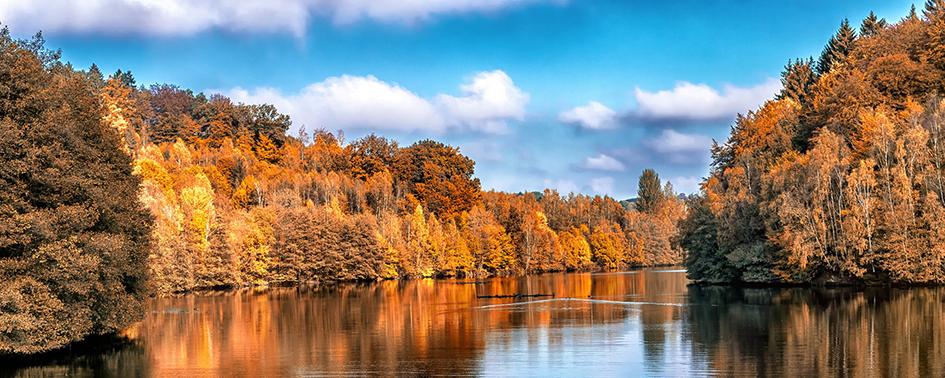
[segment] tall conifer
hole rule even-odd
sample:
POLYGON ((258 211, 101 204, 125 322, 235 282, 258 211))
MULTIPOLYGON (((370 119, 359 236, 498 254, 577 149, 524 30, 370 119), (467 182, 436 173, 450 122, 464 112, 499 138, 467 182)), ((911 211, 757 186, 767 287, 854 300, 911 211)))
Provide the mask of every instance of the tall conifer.
POLYGON ((867 17, 862 22, 860 29, 860 37, 866 37, 875 36, 888 25, 884 18, 878 18, 872 10, 867 17))
POLYGON ((830 71, 836 64, 841 63, 845 60, 850 52, 853 48, 856 40, 856 33, 854 29, 850 27, 848 19, 844 19, 841 23, 840 27, 835 35, 829 40, 822 53, 818 61, 817 68, 818 74, 824 74, 830 71))
POLYGON ((781 75, 782 90, 777 99, 789 98, 801 104, 806 104, 811 90, 816 80, 816 75, 813 69, 813 58, 808 58, 789 61, 781 75))

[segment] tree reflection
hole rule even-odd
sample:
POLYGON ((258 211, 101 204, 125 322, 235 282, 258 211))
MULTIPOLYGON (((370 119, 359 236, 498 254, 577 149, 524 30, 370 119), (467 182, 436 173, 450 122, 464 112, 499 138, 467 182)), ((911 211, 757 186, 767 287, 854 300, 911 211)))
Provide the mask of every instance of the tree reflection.
POLYGON ((752 375, 788 374, 802 376, 852 375, 945 376, 945 292, 944 288, 888 289, 812 289, 804 288, 774 289, 706 287, 693 287, 689 289, 688 333, 696 353, 706 356, 711 367, 721 371, 735 371, 752 375))
POLYGON ((456 280, 385 281, 380 283, 217 292, 151 300, 145 320, 124 333, 132 342, 117 348, 69 360, 35 365, 15 371, 20 376, 67 375, 79 376, 144 375, 282 376, 287 375, 452 375, 467 374, 540 375, 694 375, 698 374, 795 375, 853 375, 944 376, 945 347, 945 288, 851 290, 847 289, 687 287, 684 272, 645 271, 593 274, 552 274, 515 278, 496 278, 477 284, 456 280), (507 299, 477 299, 477 294, 554 293, 555 298, 524 302, 507 299))

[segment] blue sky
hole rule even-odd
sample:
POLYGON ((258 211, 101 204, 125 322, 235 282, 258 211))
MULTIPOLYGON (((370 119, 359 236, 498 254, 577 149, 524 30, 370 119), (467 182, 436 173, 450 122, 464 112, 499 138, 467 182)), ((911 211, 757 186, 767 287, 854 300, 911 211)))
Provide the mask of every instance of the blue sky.
POLYGON ((298 0, 229 2, 222 0, 122 0, 25 2, 0 0, 0 21, 21 37, 43 29, 50 47, 63 49, 64 59, 81 68, 96 62, 104 71, 131 70, 140 84, 171 83, 198 91, 221 92, 243 102, 272 102, 293 117, 295 127, 342 129, 349 140, 373 132, 396 139, 402 146, 427 137, 453 144, 477 161, 477 174, 485 188, 516 192, 550 188, 625 198, 635 195, 637 178, 643 168, 654 168, 680 191, 691 192, 708 169, 708 142, 725 139, 735 114, 752 109, 778 91, 778 75, 789 58, 816 56, 845 16, 855 25, 872 10, 893 23, 908 13, 910 1, 721 1, 435 0, 424 1, 298 0))

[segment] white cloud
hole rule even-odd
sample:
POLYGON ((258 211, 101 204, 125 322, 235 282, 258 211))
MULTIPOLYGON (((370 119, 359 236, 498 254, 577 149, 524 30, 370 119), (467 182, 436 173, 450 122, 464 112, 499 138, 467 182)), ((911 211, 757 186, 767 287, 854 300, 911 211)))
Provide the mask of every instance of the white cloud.
POLYGON ((299 36, 305 31, 312 3, 305 1, 283 1, 249 0, 236 3, 223 0, 103 0, 80 1, 68 0, 19 1, 0 1, 0 18, 4 23, 21 32, 29 33, 38 30, 55 34, 75 32, 84 33, 166 35, 190 35, 210 29, 219 29, 231 31, 289 32, 299 36))
POLYGON ((385 82, 373 76, 349 76, 331 77, 319 82, 311 84, 294 94, 285 94, 273 88, 259 88, 252 90, 237 88, 222 92, 238 102, 255 104, 268 103, 275 105, 282 112, 290 115, 296 128, 304 124, 309 128, 386 131, 442 133, 450 129, 469 129, 491 133, 505 132, 509 120, 520 120, 524 118, 528 95, 519 89, 502 70, 478 73, 471 82, 461 86, 464 96, 437 95, 434 101, 430 101, 398 85, 385 82))
POLYGON ((690 194, 694 194, 699 193, 700 189, 701 178, 694 176, 678 176, 670 179, 669 180, 673 187, 675 192, 680 193, 690 194))
POLYGON ((296 94, 285 95, 271 88, 260 88, 251 92, 239 88, 229 91, 228 95, 236 101, 247 103, 270 103, 276 106, 280 112, 289 114, 297 126, 305 125, 310 129, 316 128, 335 129, 389 130, 410 132, 415 131, 442 132, 446 126, 445 121, 432 104, 410 91, 399 86, 381 81, 373 76, 362 77, 345 75, 338 77, 331 77, 323 81, 309 85, 296 94))
POLYGON ((770 98, 781 88, 780 82, 772 78, 758 85, 750 87, 739 87, 731 85, 724 85, 720 91, 705 84, 695 84, 685 81, 677 83, 673 89, 649 92, 636 87, 635 92, 635 98, 638 106, 632 115, 641 119, 659 121, 663 120, 680 121, 715 120, 731 118, 740 113, 744 113, 757 107, 770 98))
POLYGON ((597 194, 601 194, 604 195, 612 193, 614 190, 614 179, 611 177, 600 177, 591 179, 590 185, 593 192, 597 194))
POLYGON ((588 169, 604 171, 611 171, 618 172, 626 170, 624 164, 612 157, 605 154, 599 154, 598 156, 585 158, 584 164, 584 168, 588 169))
POLYGON ((0 4, 0 20, 21 32, 31 33, 37 30, 53 33, 72 33, 136 34, 173 36, 190 35, 212 29, 240 32, 287 32, 299 36, 303 34, 312 16, 327 16, 340 25, 367 19, 384 22, 413 23, 441 15, 496 11, 521 4, 542 2, 546 0, 238 0, 89 0, 85 1, 67 0, 2 0, 0 4))
POLYGON ((438 95, 435 100, 436 104, 442 109, 445 116, 455 125, 463 125, 471 129, 493 133, 501 133, 507 130, 506 120, 524 120, 525 106, 529 100, 529 95, 518 88, 507 74, 500 70, 486 72, 481 72, 474 76, 471 82, 460 86, 463 96, 458 97, 444 94, 438 95))
POLYGON ((645 140, 643 143, 655 152, 660 154, 673 163, 690 163, 707 155, 710 149, 712 140, 708 137, 702 135, 694 134, 681 133, 671 129, 665 129, 659 136, 653 139, 645 140))
POLYGON ((607 129, 613 129, 616 125, 616 112, 608 107, 596 101, 591 101, 586 105, 576 107, 560 113, 558 116, 559 121, 564 123, 576 125, 586 129, 598 130, 607 129))

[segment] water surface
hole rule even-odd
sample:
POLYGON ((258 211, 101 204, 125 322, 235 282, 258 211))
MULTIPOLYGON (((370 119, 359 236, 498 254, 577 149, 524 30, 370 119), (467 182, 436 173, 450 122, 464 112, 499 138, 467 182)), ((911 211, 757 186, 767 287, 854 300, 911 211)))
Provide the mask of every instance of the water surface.
POLYGON ((145 320, 125 333, 131 341, 118 347, 70 359, 18 368, 0 367, 0 372, 23 376, 73 375, 78 376, 315 376, 336 375, 657 376, 739 375, 842 376, 945 376, 945 288, 890 289, 845 289, 688 287, 683 270, 658 268, 639 271, 595 274, 581 273, 490 279, 477 284, 464 280, 421 280, 313 288, 279 288, 208 293, 150 300, 145 320), (477 295, 514 294, 554 293, 554 298, 504 299, 477 299, 477 295))

